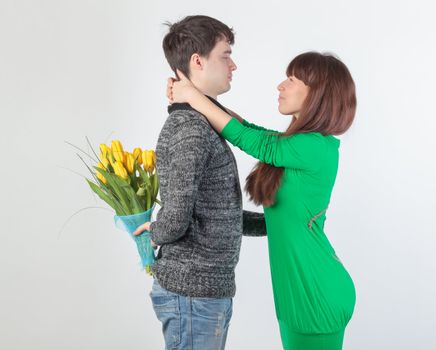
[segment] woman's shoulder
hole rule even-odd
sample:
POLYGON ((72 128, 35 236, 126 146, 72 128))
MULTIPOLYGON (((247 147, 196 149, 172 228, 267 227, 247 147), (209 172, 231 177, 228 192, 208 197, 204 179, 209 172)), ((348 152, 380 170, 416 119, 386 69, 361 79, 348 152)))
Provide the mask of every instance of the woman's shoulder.
POLYGON ((330 144, 328 143, 340 144, 340 140, 333 135, 329 134, 325 135, 319 132, 309 132, 305 133, 298 133, 291 136, 296 142, 307 143, 317 145, 315 144, 321 145, 330 144))
POLYGON ((318 132, 301 132, 290 136, 289 139, 290 141, 298 143, 305 144, 321 145, 325 144, 326 136, 318 132))

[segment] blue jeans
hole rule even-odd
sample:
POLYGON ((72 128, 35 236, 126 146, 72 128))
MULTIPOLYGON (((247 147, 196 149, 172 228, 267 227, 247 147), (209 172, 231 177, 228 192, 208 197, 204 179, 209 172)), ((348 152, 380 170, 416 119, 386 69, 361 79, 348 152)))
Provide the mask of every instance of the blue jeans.
POLYGON ((230 320, 232 315, 232 298, 226 298, 219 299, 211 298, 206 298, 186 297, 169 291, 160 286, 155 278, 150 295, 155 313, 157 317, 162 324, 162 328, 165 341, 165 350, 224 350, 230 320))

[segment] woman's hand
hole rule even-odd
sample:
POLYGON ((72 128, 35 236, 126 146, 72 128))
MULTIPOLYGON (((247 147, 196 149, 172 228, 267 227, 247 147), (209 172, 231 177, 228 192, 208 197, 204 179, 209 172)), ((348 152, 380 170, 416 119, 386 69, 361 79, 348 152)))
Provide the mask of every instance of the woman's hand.
POLYGON ((186 102, 190 104, 191 107, 206 117, 213 128, 220 134, 227 123, 233 118, 229 114, 216 105, 205 95, 195 88, 191 81, 183 75, 184 74, 177 69, 177 74, 180 78, 180 80, 170 79, 168 80, 167 95, 171 103, 177 102, 182 103, 186 102))
POLYGON ((180 80, 176 80, 175 78, 169 78, 167 82, 167 96, 171 104, 174 103, 190 103, 197 95, 201 94, 195 87, 189 79, 179 70, 177 70, 177 74, 180 78, 180 80))
MULTIPOLYGON (((145 231, 149 231, 150 229, 150 222, 146 222, 138 227, 133 233, 134 236, 140 235, 141 233, 145 231)), ((151 239, 151 245, 154 250, 155 248, 156 250, 157 246, 151 239)))

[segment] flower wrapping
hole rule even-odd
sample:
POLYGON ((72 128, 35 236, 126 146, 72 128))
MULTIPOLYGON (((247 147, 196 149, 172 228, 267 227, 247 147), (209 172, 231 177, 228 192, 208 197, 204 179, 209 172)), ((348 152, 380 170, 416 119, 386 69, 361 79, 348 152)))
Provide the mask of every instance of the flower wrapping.
POLYGON ((155 257, 154 250, 151 245, 150 233, 146 231, 143 232, 139 235, 135 236, 132 234, 136 229, 139 226, 146 222, 151 221, 152 212, 154 208, 148 210, 141 213, 130 215, 123 215, 121 216, 117 215, 114 217, 115 225, 119 228, 128 232, 136 244, 139 255, 140 255, 142 267, 148 272, 146 273, 151 273, 151 267, 155 261, 155 257))

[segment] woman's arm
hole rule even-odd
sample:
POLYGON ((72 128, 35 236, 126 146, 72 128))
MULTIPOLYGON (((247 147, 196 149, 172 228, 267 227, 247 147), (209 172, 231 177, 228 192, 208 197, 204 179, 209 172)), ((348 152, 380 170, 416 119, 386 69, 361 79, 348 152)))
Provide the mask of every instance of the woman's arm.
POLYGON ((187 102, 195 109, 204 115, 209 121, 213 128, 231 143, 250 155, 264 163, 279 167, 285 167, 306 170, 311 170, 318 169, 322 163, 326 150, 326 145, 323 136, 317 133, 310 133, 293 135, 288 137, 273 133, 245 126, 224 111, 213 103, 204 95, 194 87, 192 83, 179 72, 180 81, 173 81, 170 90, 172 90, 171 98, 172 102, 187 102))
POLYGON ((243 125, 254 129, 278 133, 277 131, 267 129, 263 127, 250 123, 242 118, 239 114, 227 108, 226 107, 227 114, 209 100, 206 96, 196 89, 194 85, 178 70, 179 81, 170 78, 168 81, 167 90, 167 95, 171 102, 189 103, 192 107, 201 113, 206 117, 217 132, 221 132, 224 126, 231 120, 230 115, 243 125))
POLYGON ((233 111, 228 108, 226 108, 228 114, 229 114, 236 119, 241 123, 243 124, 245 121, 240 115, 233 111))
POLYGON ((280 134, 281 133, 275 130, 269 129, 263 127, 249 122, 245 120, 242 123, 244 126, 249 127, 253 129, 264 131, 265 131, 276 134, 280 134))
POLYGON ((229 121, 233 119, 232 117, 217 106, 212 102, 204 95, 202 93, 195 89, 195 91, 193 90, 187 101, 191 106, 193 108, 202 114, 206 117, 213 128, 219 133, 220 133, 229 121))
POLYGON ((252 129, 263 131, 267 131, 273 133, 278 134, 278 132, 273 130, 267 129, 263 127, 250 123, 244 119, 236 113, 228 109, 227 108, 228 113, 225 113, 222 109, 218 107, 213 103, 204 95, 197 90, 192 92, 192 94, 189 98, 188 103, 195 109, 205 116, 209 121, 214 129, 219 133, 220 133, 231 119, 232 119, 229 114, 236 119, 243 125, 252 129))
POLYGON ((205 96, 196 90, 197 92, 191 96, 189 102, 192 107, 201 113, 206 116, 213 128, 232 144, 238 147, 246 153, 265 163, 278 167, 285 167, 308 170, 313 170, 321 164, 326 150, 326 146, 322 136, 319 134, 300 134, 288 137, 282 137, 276 133, 245 126, 233 118, 214 104, 205 96))
MULTIPOLYGON (((233 119, 231 116, 213 103, 202 93, 201 93, 183 73, 177 70, 177 74, 180 79, 179 81, 169 78, 167 88, 167 95, 171 103, 177 102, 180 103, 188 103, 195 109, 206 117, 211 125, 217 132, 221 132, 224 127, 229 121, 233 119)), ((234 115, 239 122, 243 121, 241 117, 237 115, 234 115)))
POLYGON ((323 164, 323 160, 326 152, 326 145, 323 135, 316 133, 310 133, 298 134, 290 136, 282 136, 269 132, 254 129, 247 127, 232 119, 223 129, 220 133, 225 139, 245 152, 264 163, 278 167, 282 167, 305 170, 317 170, 323 164))
POLYGON ((239 121, 239 122, 245 126, 255 129, 260 130, 267 131, 278 134, 279 132, 275 130, 269 129, 263 127, 249 122, 242 117, 238 114, 232 110, 231 110, 228 108, 226 108, 227 112, 233 117, 239 121))

